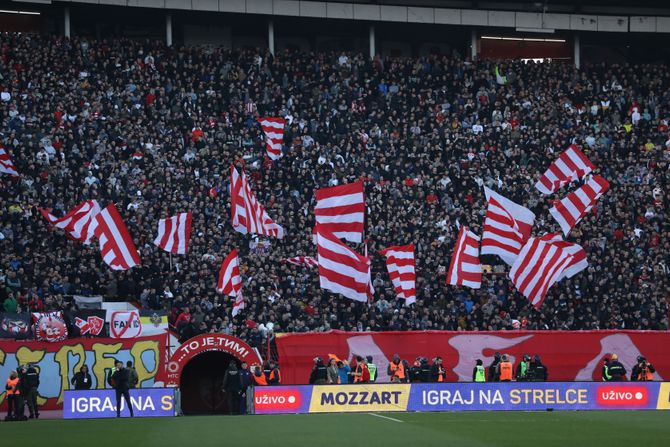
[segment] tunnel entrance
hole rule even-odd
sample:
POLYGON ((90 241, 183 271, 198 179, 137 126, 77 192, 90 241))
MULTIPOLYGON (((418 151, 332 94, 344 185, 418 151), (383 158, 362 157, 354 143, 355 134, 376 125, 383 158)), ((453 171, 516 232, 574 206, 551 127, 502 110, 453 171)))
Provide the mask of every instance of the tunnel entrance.
POLYGON ((185 365, 181 374, 181 407, 184 415, 206 415, 225 414, 229 413, 225 394, 222 390, 223 379, 226 371, 231 361, 236 362, 239 368, 239 362, 232 355, 219 351, 208 351, 201 353, 194 357, 185 365))

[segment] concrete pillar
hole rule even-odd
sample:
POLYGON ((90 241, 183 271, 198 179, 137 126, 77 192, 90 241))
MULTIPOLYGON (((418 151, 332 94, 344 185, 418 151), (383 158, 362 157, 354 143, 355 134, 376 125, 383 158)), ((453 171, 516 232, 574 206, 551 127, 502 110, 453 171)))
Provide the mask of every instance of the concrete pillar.
POLYGON ((172 15, 168 13, 166 15, 166 45, 170 48, 173 44, 172 25, 172 15))
POLYGON ((274 24, 273 20, 269 20, 268 23, 268 47, 270 52, 274 57, 275 53, 275 45, 274 28, 274 24))
POLYGON ((70 8, 65 6, 64 11, 64 34, 66 38, 70 38, 71 36, 71 27, 70 12, 70 8))
POLYGON ((581 60, 581 56, 580 37, 578 33, 574 33, 574 63, 576 68, 580 70, 581 60))
POLYGON ((471 59, 474 61, 477 57, 477 30, 473 27, 471 30, 471 41, 470 45, 471 53, 471 59))
POLYGON ((373 24, 372 23, 369 27, 369 54, 371 61, 376 55, 376 43, 375 28, 373 24))

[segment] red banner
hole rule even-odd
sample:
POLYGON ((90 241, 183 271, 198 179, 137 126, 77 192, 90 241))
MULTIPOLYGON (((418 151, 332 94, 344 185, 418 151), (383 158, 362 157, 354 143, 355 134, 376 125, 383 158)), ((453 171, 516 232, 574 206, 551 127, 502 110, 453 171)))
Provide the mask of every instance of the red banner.
POLYGON ((435 356, 441 356, 447 371, 449 381, 471 381, 473 368, 477 359, 483 359, 485 367, 489 365, 495 352, 510 354, 514 365, 524 354, 539 355, 549 371, 549 381, 580 381, 601 380, 602 359, 615 352, 630 373, 638 355, 644 355, 657 369, 654 379, 670 378, 670 332, 652 331, 510 331, 488 332, 456 332, 440 331, 360 333, 334 331, 327 333, 282 334, 278 336, 277 343, 284 384, 307 384, 314 357, 319 356, 326 361, 329 354, 334 354, 341 358, 351 360, 354 355, 371 356, 378 369, 378 382, 388 381, 386 370, 391 357, 396 353, 411 364, 418 355, 432 360, 435 356))
MULTIPOLYGON (((56 343, 32 341, 0 341, 0 378, 3 384, 10 372, 27 363, 35 364, 40 374, 40 381, 38 403, 45 411, 62 408, 64 390, 73 389, 70 381, 82 365, 87 365, 92 379, 92 388, 108 388, 106 377, 110 369, 114 367, 115 358, 123 362, 132 361, 137 371, 139 379, 138 387, 152 387, 157 374, 165 369, 166 335, 161 335, 128 339, 88 338, 69 339, 56 343)), ((5 402, 6 394, 3 386, 0 392, 0 410, 6 408, 5 402)))

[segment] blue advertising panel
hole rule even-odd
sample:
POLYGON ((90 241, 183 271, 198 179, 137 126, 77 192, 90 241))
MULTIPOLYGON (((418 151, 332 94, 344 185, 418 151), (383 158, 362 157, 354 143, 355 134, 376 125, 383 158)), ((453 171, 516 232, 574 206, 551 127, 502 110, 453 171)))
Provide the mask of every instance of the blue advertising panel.
POLYGON ((498 411, 561 410, 629 410, 644 409, 648 410, 662 408, 660 395, 661 383, 655 382, 539 382, 509 382, 505 383, 458 383, 412 384, 408 411, 483 411, 494 410, 498 411))
MULTIPOLYGON (((94 390, 66 390, 63 405, 63 419, 108 418, 116 417, 116 395, 114 390, 108 389, 98 389, 94 390)), ((140 388, 130 390, 130 399, 135 417, 174 417, 174 388, 140 388)), ((121 404, 121 416, 129 416, 129 411, 126 407, 125 401, 122 397, 121 404)))

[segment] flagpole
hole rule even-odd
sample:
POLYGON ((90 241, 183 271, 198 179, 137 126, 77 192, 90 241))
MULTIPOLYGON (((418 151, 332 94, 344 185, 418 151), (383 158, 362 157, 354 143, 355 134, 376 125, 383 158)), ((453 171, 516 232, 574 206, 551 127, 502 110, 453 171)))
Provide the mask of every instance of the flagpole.
POLYGON ((169 252, 170 269, 171 271, 173 267, 172 257, 172 254, 173 253, 169 252))

